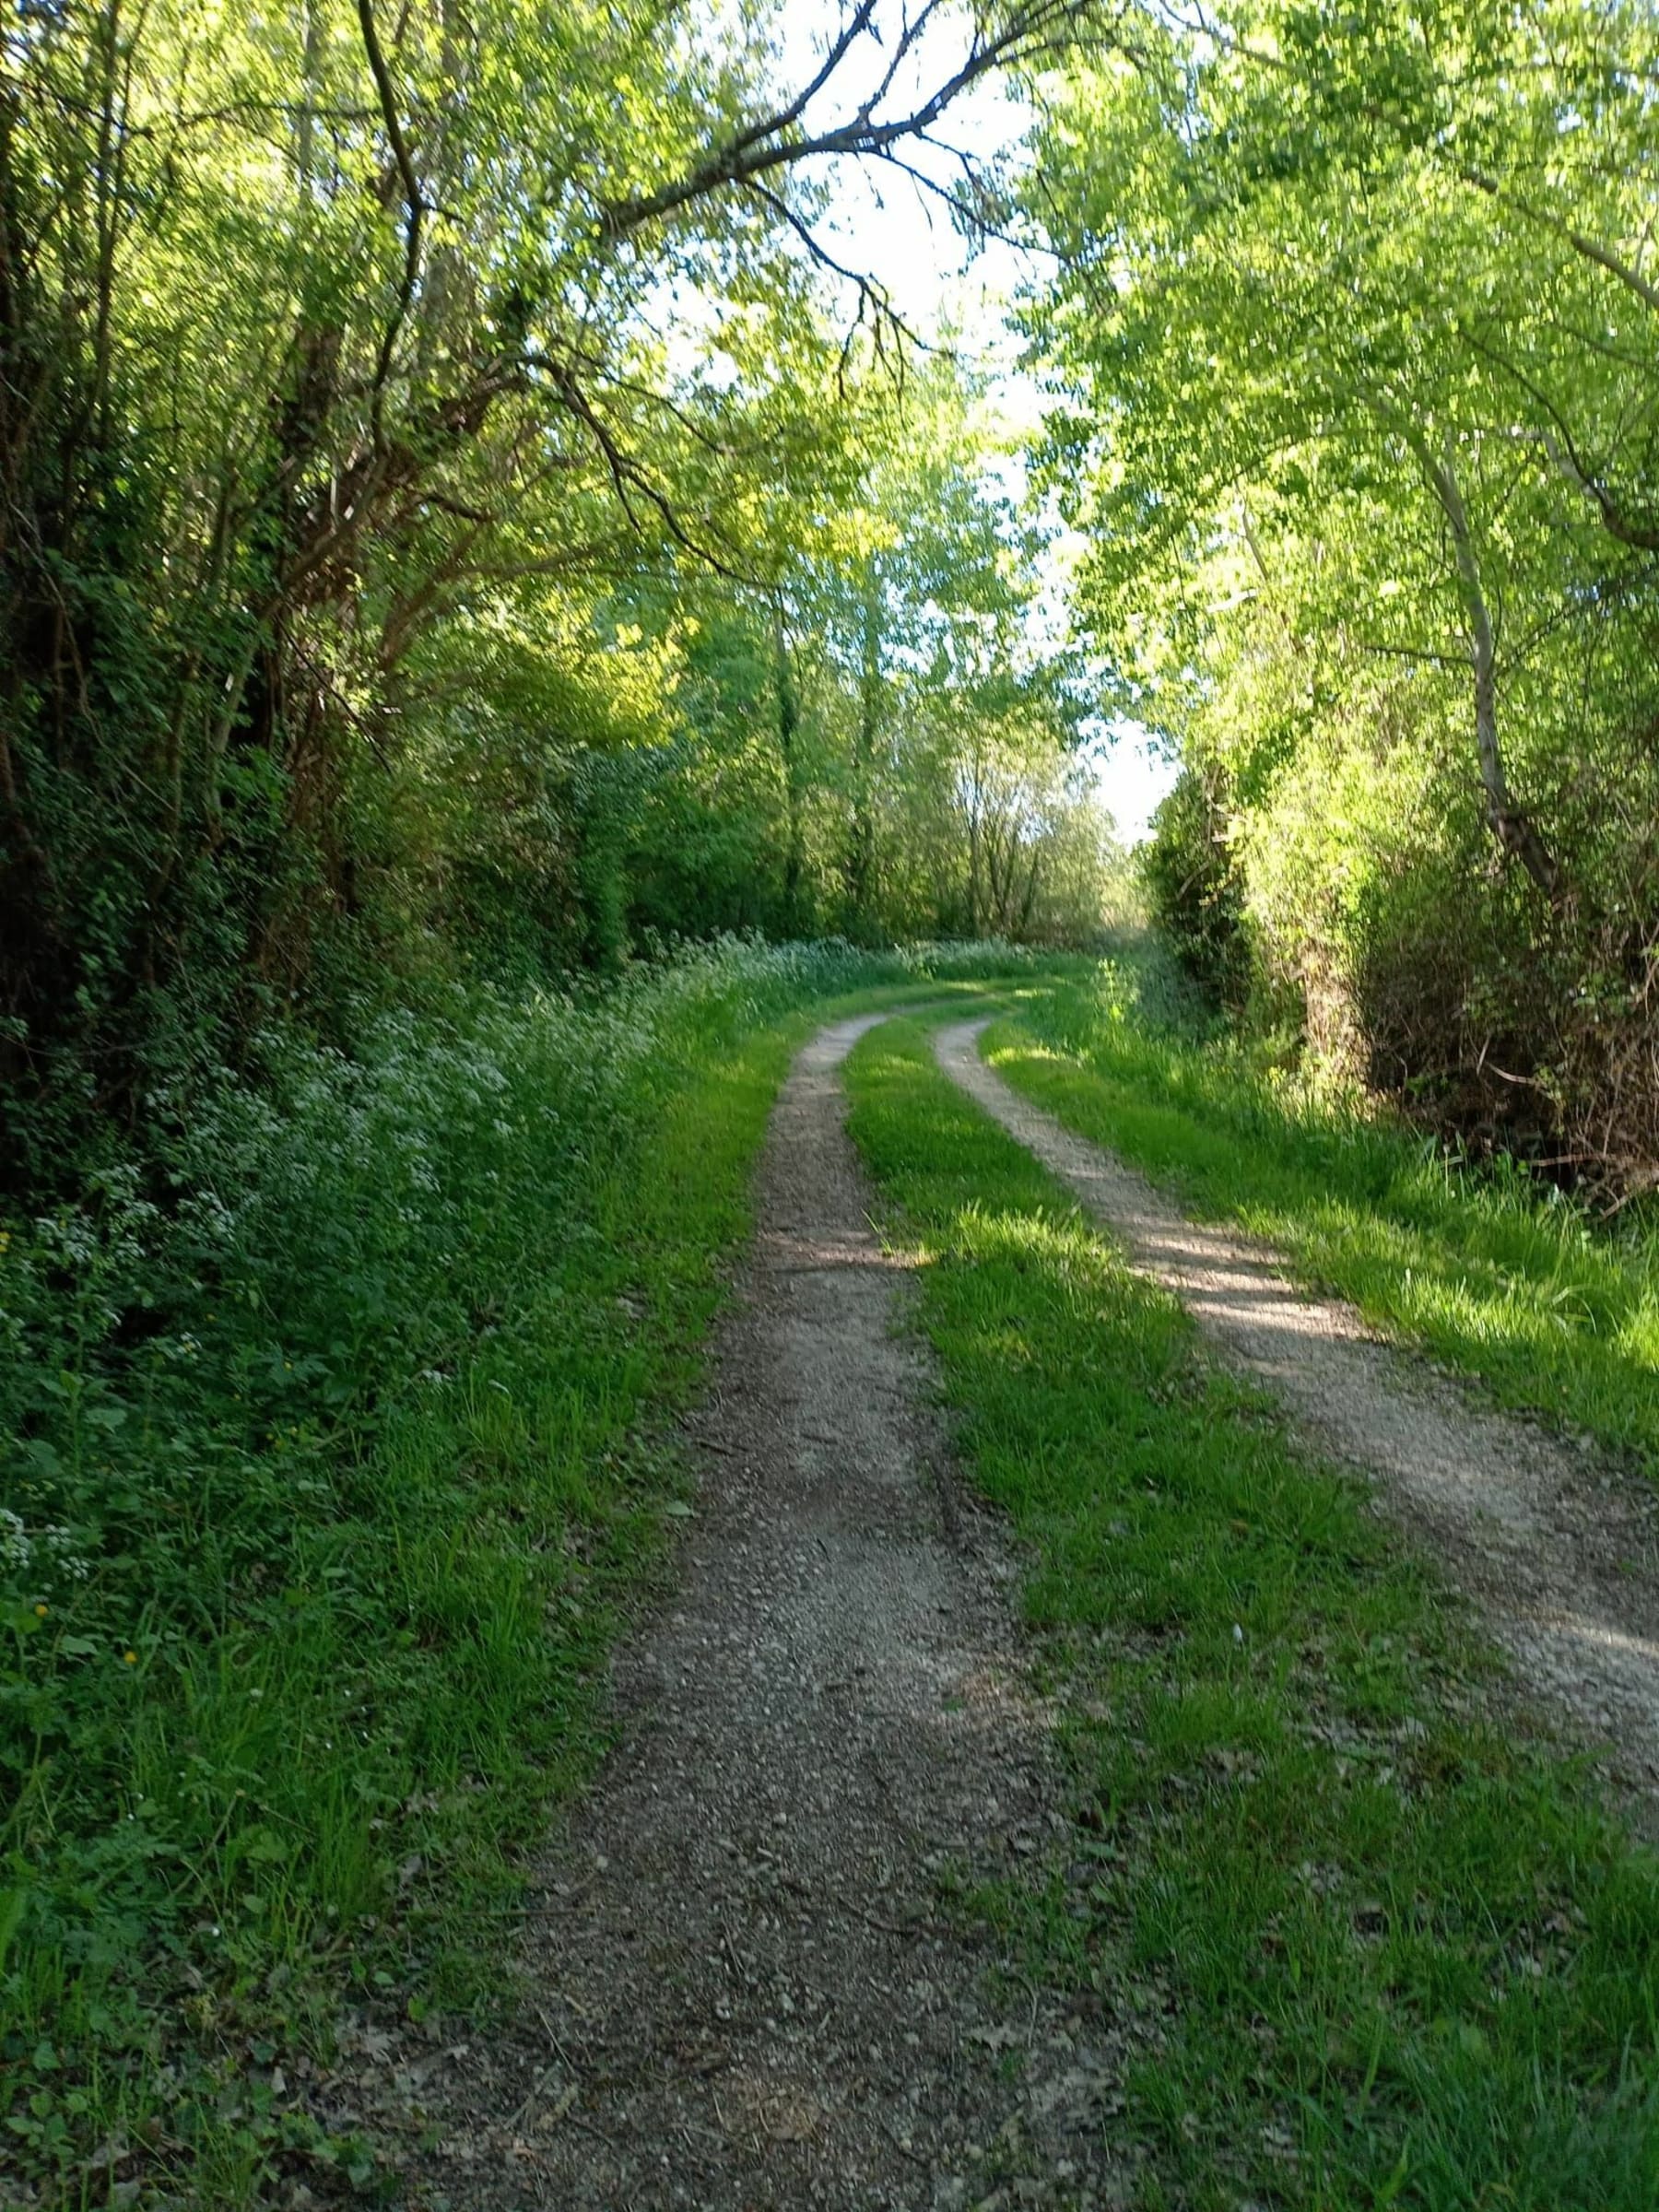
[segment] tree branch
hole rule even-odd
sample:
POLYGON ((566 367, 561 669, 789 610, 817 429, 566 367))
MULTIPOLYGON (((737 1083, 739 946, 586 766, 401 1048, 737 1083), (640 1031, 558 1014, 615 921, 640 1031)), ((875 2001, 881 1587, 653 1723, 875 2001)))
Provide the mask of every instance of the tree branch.
POLYGON ((604 460, 615 490, 631 528, 639 534, 641 527, 638 512, 629 494, 635 491, 655 511, 674 541, 721 577, 739 584, 753 581, 690 535, 672 502, 632 455, 628 453, 582 387, 570 365, 550 356, 535 356, 524 364, 544 373, 575 418, 589 431, 604 460))
POLYGON ((423 221, 427 206, 398 111, 394 87, 380 41, 371 0, 358 0, 358 14, 365 53, 377 92, 382 115, 406 198, 405 264, 397 300, 382 337, 372 381, 371 408, 374 441, 377 450, 383 442, 383 399, 395 349, 414 299, 420 265, 423 221))
POLYGON ((1508 786, 1498 728, 1496 647, 1472 531, 1453 462, 1450 436, 1437 455, 1421 430, 1406 420, 1398 425, 1445 517, 1451 534, 1459 584, 1470 625, 1470 663, 1474 678, 1477 750, 1488 826, 1500 848, 1517 860, 1552 905, 1559 904, 1564 887, 1560 867, 1525 809, 1514 801, 1508 786))
POLYGON ((1619 543, 1638 552, 1659 552, 1659 522, 1635 520, 1620 503, 1614 492, 1585 465, 1563 413, 1541 386, 1512 359, 1472 331, 1464 328, 1460 334, 1472 349, 1517 383, 1548 420, 1536 433, 1550 461, 1561 476, 1594 505, 1608 534, 1619 543))
POLYGON ((925 342, 900 318, 885 286, 840 262, 819 241, 808 224, 791 208, 782 196, 756 179, 746 180, 745 189, 762 201, 799 238, 811 258, 820 266, 853 286, 877 319, 888 323, 896 335, 926 351, 925 342))
POLYGON ((1503 187, 1497 180, 1478 170, 1464 167, 1456 171, 1463 181, 1500 205, 1509 206, 1537 226, 1549 231, 1583 258, 1604 270, 1652 311, 1659 313, 1659 287, 1644 277, 1606 245, 1503 187))
MULTIPOLYGON (((879 155, 900 142, 924 134, 962 93, 997 71, 1058 55, 1093 8, 1096 0, 1025 0, 994 34, 977 27, 966 58, 929 96, 901 116, 878 123, 873 110, 892 80, 889 69, 878 91, 844 122, 812 135, 795 135, 795 129, 808 100, 827 86, 859 30, 868 27, 874 0, 865 0, 806 93, 713 151, 681 178, 651 193, 606 202, 602 210, 602 234, 613 243, 629 236, 645 225, 731 187, 811 159, 879 155)), ((924 23, 934 15, 937 0, 929 0, 918 18, 905 27, 903 51, 912 52, 924 23)))

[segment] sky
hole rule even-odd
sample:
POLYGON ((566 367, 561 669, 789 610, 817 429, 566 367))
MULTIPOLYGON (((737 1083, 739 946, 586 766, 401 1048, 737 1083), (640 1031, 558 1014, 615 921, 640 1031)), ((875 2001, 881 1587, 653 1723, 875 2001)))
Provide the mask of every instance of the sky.
MULTIPOLYGON (((1042 395, 1036 379, 1019 366, 1021 341, 1009 324, 1008 307, 1022 287, 1042 279, 1042 258, 993 239, 975 251, 959 236, 936 196, 896 170, 874 171, 841 162, 834 172, 830 207, 818 235, 837 259, 883 284, 906 323, 926 340, 951 327, 959 345, 993 375, 993 403, 1008 427, 1033 432, 1041 421, 1042 395)), ((1100 794, 1126 844, 1145 838, 1152 811, 1173 782, 1176 769, 1134 724, 1103 727, 1091 753, 1100 794)), ((943 135, 966 152, 990 154, 1013 143, 1025 130, 1024 112, 990 86, 948 111, 943 135)), ((781 18, 781 81, 793 86, 809 81, 841 16, 832 0, 789 0, 781 18)), ((869 71, 885 66, 886 50, 865 43, 863 54, 806 117, 808 127, 842 116, 874 83, 869 71)), ((1080 542, 1062 536, 1055 547, 1054 601, 1064 599, 1065 568, 1080 542)), ((951 58, 943 41, 922 58, 931 82, 936 82, 951 58)), ((951 173, 943 157, 922 155, 916 160, 943 182, 951 173)), ((897 86, 884 113, 903 99, 897 86)))

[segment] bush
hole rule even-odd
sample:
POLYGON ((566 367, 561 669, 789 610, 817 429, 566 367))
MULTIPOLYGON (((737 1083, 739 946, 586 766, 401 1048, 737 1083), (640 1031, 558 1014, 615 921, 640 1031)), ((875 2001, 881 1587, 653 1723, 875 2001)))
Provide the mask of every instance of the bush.
POLYGON ((1228 838, 1221 784, 1218 777, 1189 765, 1154 815, 1152 837, 1141 852, 1141 868, 1153 914, 1189 974, 1217 1004, 1239 1009, 1248 997, 1251 977, 1250 949, 1244 925, 1244 888, 1228 838))
POLYGON ((1553 901, 1495 849, 1461 757, 1395 702, 1391 744, 1362 748, 1335 727, 1306 744, 1242 819, 1239 841, 1257 1010, 1295 998, 1313 1065, 1396 1100, 1419 1122, 1479 1151, 1501 1150, 1629 1192, 1651 1183, 1659 1154, 1659 1031, 1653 1019, 1659 860, 1651 818, 1620 814, 1588 766, 1579 772, 1571 800, 1550 807, 1567 891, 1553 901))

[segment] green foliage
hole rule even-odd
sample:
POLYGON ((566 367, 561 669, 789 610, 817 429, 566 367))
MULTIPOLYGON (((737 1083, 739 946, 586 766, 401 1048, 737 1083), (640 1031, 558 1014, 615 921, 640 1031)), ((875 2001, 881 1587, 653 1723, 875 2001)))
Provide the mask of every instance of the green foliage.
MULTIPOLYGON (((1327 2212, 1453 2212, 1499 2204, 1527 2212, 1645 2212, 1659 2186, 1659 1865, 1601 1809, 1581 1774, 1517 1729, 1486 1655, 1459 1634, 1426 1574, 1382 1528, 1359 1485, 1300 1456, 1261 1401, 1202 1364, 1176 1302, 1135 1277, 1035 1162, 939 1074, 917 1029, 894 1023, 866 1038, 851 1062, 854 1133, 894 1211, 893 1235, 923 1249, 923 1324, 937 1350, 965 1463, 1010 1517, 1027 1556, 1027 1604, 1051 1662, 1074 1793, 1070 1844, 1050 1865, 970 1900, 1025 1940, 1031 1971, 1093 1997, 1127 2039, 1127 2110, 1109 2121, 1112 2146, 1140 2159, 1139 2203, 1223 2210, 1245 2201, 1327 2212)), ((1133 979, 1117 971, 1094 985, 1101 1004, 1132 1001, 1133 979)), ((1046 994, 1021 994, 1020 1019, 1042 1022, 1046 994)), ((1140 1038, 1147 1059, 1170 1049, 1169 1032, 1140 1038)), ((1002 1064, 1018 1076, 1036 1056, 1017 1048, 1002 1064)))
MULTIPOLYGON (((907 421, 892 371, 890 307, 861 336, 834 324, 844 289, 814 250, 820 202, 767 7, 731 16, 697 5, 339 0, 252 15, 206 0, 14 10, 0 36, 0 440, 9 513, 0 548, 0 1173, 47 1197, 70 1191, 115 1124, 148 1125, 295 1008, 337 1042, 375 980, 394 1003, 414 976, 620 969, 636 930, 667 935, 852 919, 872 942, 912 922, 887 888, 907 761, 862 759, 844 708, 860 691, 839 613, 877 547, 927 539, 891 595, 895 632, 920 625, 928 589, 956 616, 1030 566, 1030 549, 990 494, 947 368, 923 418, 907 421), (778 616, 822 679, 792 766, 770 747, 778 616), (868 911, 843 916, 838 885, 853 835, 871 850, 868 911)), ((1041 46, 1052 8, 1040 0, 974 33, 972 76, 1041 46)), ((884 36, 917 37, 874 10, 851 28, 818 94, 830 106, 884 36)), ((865 107, 828 151, 890 152, 917 126, 865 107)), ((970 928, 1020 926, 1013 912, 970 918, 970 928)))
POLYGON ((1242 0, 1200 29, 1150 21, 1134 59, 1109 53, 1069 77, 1042 128, 1041 194, 1061 266, 1031 320, 1067 399, 1049 427, 1051 480, 1088 540, 1079 606, 1141 711, 1202 777, 1222 780, 1254 976, 1274 1011, 1300 1000, 1315 1051, 1449 1127, 1635 1188, 1651 1181, 1659 1150, 1653 945, 1659 924, 1654 664, 1653 292, 1639 264, 1653 139, 1653 22, 1641 9, 1477 6, 1433 16, 1380 0, 1333 16, 1300 0, 1242 0))
POLYGON ((1244 925, 1242 888, 1227 842, 1227 826, 1207 779, 1188 766, 1155 813, 1151 837, 1137 855, 1152 913, 1192 977, 1215 1002, 1236 1009, 1241 1005, 1248 987, 1249 952, 1244 925))

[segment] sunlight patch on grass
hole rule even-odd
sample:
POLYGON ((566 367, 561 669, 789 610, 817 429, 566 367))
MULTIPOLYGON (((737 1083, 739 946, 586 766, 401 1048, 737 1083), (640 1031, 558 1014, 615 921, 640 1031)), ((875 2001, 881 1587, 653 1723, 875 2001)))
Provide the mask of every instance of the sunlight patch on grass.
POLYGON ((986 1032, 986 1055, 1014 1088, 1080 1135, 1108 1145, 1171 1190, 1201 1219, 1235 1222, 1278 1248, 1303 1280, 1350 1300, 1378 1329, 1418 1345, 1444 1364, 1481 1380, 1499 1402, 1594 1436, 1659 1472, 1659 1231, 1631 1214, 1609 1229, 1512 1169, 1462 1170, 1420 1138, 1354 1100, 1321 1099, 1254 1065, 1243 1048, 1167 1006, 1127 955, 1099 977, 1023 995, 1018 1009, 986 1032))
POLYGON ((1231 2212, 1246 2201, 1319 2212, 1369 2212, 1385 2202, 1427 2212, 1649 2212, 1659 2196, 1659 1865, 1623 1836, 1583 1778, 1489 1698, 1495 1663, 1371 1512, 1359 1484, 1298 1453, 1261 1395, 1199 1362, 1192 1326, 1172 1299, 1135 1277, 1035 1162, 937 1072, 920 1028, 895 1024, 864 1041, 849 1065, 853 1132, 889 1206, 889 1234, 939 1254, 922 1284, 922 1324, 936 1348, 962 1462, 1007 1515, 1027 1560, 1026 1605, 1060 1703, 1075 1825, 1057 1861, 971 1900, 1023 1945, 1032 1971, 1087 1994, 1138 2052, 1112 2139, 1149 2148, 1143 2204, 1231 2212))

